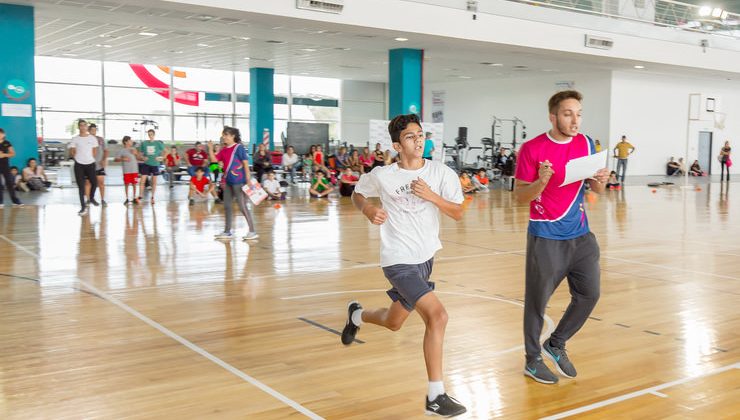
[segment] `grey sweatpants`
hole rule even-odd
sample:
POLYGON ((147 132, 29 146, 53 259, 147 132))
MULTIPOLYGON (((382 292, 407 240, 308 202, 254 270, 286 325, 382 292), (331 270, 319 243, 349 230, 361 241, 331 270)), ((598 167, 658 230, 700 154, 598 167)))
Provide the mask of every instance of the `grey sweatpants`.
POLYGON ((528 235, 526 257, 524 324, 525 349, 528 362, 541 354, 540 337, 543 325, 544 315, 548 301, 563 279, 567 277, 571 296, 571 301, 557 327, 550 337, 552 345, 563 349, 565 344, 585 323, 597 303, 600 293, 600 268, 599 263, 600 251, 595 236, 591 233, 569 240, 554 240, 528 235))
POLYGON ((246 184, 240 184, 232 185, 226 184, 223 191, 225 215, 225 232, 230 232, 232 227, 233 212, 232 207, 232 200, 236 199, 238 205, 240 210, 246 219, 248 226, 249 232, 255 232, 255 228, 251 213, 250 212, 247 207, 246 201, 247 199, 246 194, 242 191, 242 187, 246 184))

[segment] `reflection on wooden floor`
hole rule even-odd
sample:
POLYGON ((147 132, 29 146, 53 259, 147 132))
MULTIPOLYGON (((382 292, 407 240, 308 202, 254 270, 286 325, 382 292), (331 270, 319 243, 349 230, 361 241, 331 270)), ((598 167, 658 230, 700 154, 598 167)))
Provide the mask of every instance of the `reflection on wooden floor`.
MULTIPOLYGON (((304 415, 337 419, 422 418, 426 381, 421 344, 424 328, 416 315, 397 334, 365 325, 357 337, 364 342, 344 348, 333 331, 343 328, 346 301, 356 298, 369 307, 387 304, 387 283, 378 267, 378 232, 344 199, 314 200, 293 197, 278 210, 267 204, 255 210, 260 238, 256 243, 214 241, 212 236, 223 228, 223 208, 212 203, 189 206, 182 196, 171 202, 165 190, 156 205, 127 208, 119 204, 93 209, 88 217, 78 218, 74 196, 66 205, 52 199, 44 206, 0 209, 0 417, 14 419, 47 418, 298 418, 304 415)), ((540 418, 565 413, 590 418, 716 418, 740 415, 740 212, 731 205, 740 202, 740 186, 721 191, 718 183, 701 189, 631 187, 588 199, 590 223, 602 246, 602 297, 590 321, 567 347, 580 375, 554 386, 536 384, 522 375, 523 356, 521 324, 527 208, 514 205, 509 192, 497 190, 471 198, 463 222, 443 221, 443 247, 435 262, 433 280, 450 316, 444 352, 447 390, 469 407, 465 418, 540 418)), ((557 322, 569 299, 566 286, 558 289, 547 314, 557 322)), ((120 190, 109 188, 111 204, 120 190)))

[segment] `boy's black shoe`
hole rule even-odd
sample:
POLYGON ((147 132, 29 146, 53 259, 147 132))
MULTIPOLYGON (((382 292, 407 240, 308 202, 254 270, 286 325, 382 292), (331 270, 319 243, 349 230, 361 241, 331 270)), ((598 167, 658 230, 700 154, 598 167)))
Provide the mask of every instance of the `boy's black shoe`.
POLYGON ((352 314, 357 310, 363 307, 356 301, 351 301, 348 305, 348 318, 345 326, 342 332, 341 340, 344 345, 350 345, 354 341, 356 334, 359 329, 359 326, 356 326, 352 321, 352 314))
POLYGON ((446 393, 438 396, 435 400, 430 402, 425 397, 426 405, 426 415, 435 415, 445 417, 453 417, 465 413, 466 409, 462 404, 452 397, 448 396, 446 393))

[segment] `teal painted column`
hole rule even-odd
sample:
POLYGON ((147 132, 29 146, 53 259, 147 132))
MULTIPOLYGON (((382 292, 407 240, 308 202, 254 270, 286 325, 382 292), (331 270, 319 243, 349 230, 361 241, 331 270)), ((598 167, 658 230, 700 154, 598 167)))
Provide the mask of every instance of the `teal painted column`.
POLYGON ((6 132, 7 138, 12 144, 17 155, 10 162, 22 169, 27 159, 31 157, 38 158, 35 110, 34 35, 34 7, 4 4, 0 4, 0 64, 0 125, 6 132))
POLYGON ((274 69, 266 68, 250 68, 250 92, 249 96, 250 108, 250 153, 254 146, 263 142, 264 129, 268 129, 270 134, 269 145, 269 150, 274 150, 274 107, 275 103, 274 90, 274 69))
POLYGON ((389 51, 389 119, 397 115, 413 113, 422 116, 422 78, 423 50, 411 49, 394 49, 389 51))

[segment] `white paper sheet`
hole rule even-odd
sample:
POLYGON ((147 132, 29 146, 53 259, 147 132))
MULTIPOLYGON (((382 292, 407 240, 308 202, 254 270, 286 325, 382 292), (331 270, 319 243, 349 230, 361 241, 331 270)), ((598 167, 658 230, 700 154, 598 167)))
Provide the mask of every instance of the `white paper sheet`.
POLYGON ((564 180, 561 187, 572 183, 593 177, 599 170, 607 167, 608 151, 604 150, 602 152, 571 160, 566 165, 566 172, 564 180))

